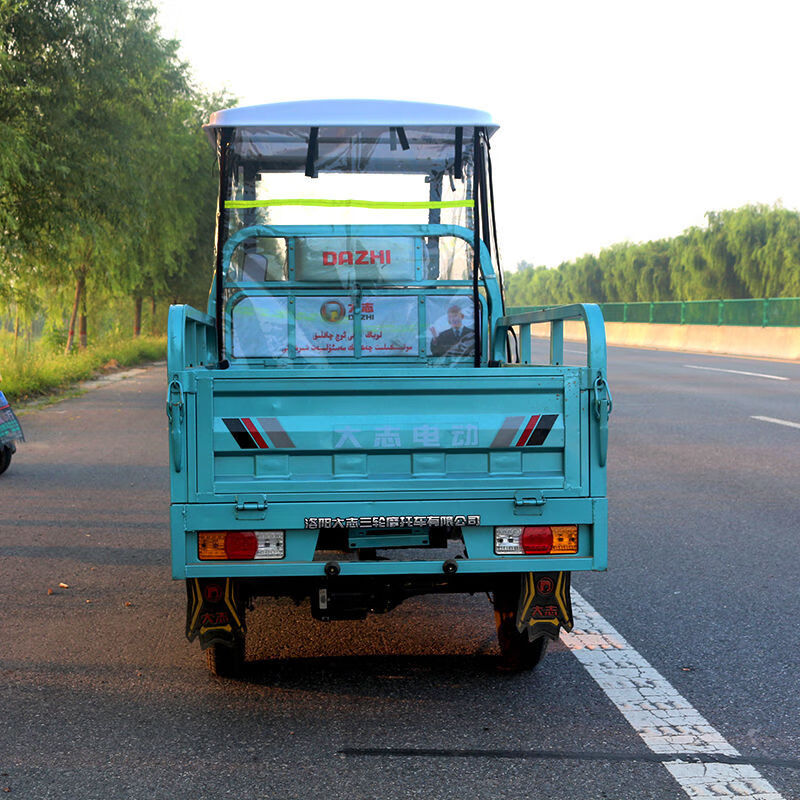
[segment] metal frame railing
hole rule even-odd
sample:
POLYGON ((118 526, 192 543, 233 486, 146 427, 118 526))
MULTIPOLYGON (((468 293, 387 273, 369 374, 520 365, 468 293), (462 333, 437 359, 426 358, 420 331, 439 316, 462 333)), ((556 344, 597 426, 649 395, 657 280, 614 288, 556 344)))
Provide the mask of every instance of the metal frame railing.
POLYGON ((755 299, 706 300, 700 301, 635 302, 627 303, 617 302, 599 304, 606 322, 634 322, 654 324, 692 324, 761 327, 800 327, 800 298, 761 298, 755 299))

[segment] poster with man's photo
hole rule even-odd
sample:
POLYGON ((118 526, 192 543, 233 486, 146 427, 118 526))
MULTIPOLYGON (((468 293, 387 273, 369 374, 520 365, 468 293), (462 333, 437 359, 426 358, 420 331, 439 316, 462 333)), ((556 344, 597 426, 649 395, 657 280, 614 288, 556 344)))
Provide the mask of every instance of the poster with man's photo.
POLYGON ((465 295, 443 295, 426 297, 427 339, 427 351, 429 355, 437 357, 449 357, 474 356, 475 343, 474 310, 472 297, 465 295))

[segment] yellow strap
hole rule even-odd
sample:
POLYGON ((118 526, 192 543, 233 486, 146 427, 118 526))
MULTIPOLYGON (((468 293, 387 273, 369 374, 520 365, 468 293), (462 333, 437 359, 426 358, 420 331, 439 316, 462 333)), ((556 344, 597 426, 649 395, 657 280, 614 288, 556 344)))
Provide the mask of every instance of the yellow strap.
POLYGON ((442 201, 418 201, 400 202, 345 199, 341 200, 329 199, 272 199, 270 200, 225 200, 225 208, 251 208, 275 206, 308 206, 331 207, 352 207, 376 209, 430 209, 453 208, 474 208, 474 200, 442 201))

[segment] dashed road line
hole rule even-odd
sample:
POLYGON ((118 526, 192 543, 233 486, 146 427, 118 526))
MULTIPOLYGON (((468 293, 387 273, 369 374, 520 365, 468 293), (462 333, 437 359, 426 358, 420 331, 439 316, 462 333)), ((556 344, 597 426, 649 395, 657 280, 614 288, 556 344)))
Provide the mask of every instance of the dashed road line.
POLYGON ((776 424, 794 428, 800 429, 800 423, 774 418, 763 416, 755 416, 755 415, 750 418, 757 420, 776 424))
POLYGON ((673 760, 662 763, 689 797, 696 798, 733 796, 753 800, 785 800, 750 763, 730 763, 730 757, 741 757, 740 753, 662 676, 584 599, 573 589, 572 598, 576 626, 571 634, 562 633, 561 638, 639 735, 652 752, 678 756, 673 760), (722 756, 719 762, 704 759, 698 763, 691 758, 695 753, 722 756))
POLYGON ((790 378, 782 376, 737 370, 718 368, 696 365, 688 365, 684 364, 683 367, 693 369, 735 374, 781 381, 789 381, 790 378))

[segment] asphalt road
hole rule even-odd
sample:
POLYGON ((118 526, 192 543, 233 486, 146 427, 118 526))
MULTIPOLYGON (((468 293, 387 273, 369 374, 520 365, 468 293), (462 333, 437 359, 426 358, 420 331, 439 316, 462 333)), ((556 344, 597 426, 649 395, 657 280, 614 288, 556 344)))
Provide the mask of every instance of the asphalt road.
MULTIPOLYGON (((450 598, 422 598, 363 623, 314 623, 306 608, 263 602, 250 617, 249 663, 244 681, 226 681, 209 677, 198 647, 184 640, 184 588, 169 578, 167 453, 164 414, 164 367, 160 365, 129 379, 21 416, 27 438, 0 483, 0 790, 19 798, 349 798, 427 798, 669 799, 687 796, 568 648, 556 645, 534 673, 512 676, 497 671, 493 618, 485 597, 458 599, 455 619, 450 598)), ((574 586, 787 800, 800 798, 800 634, 795 622, 800 616, 800 428, 754 419, 756 415, 800 424, 800 364, 611 348, 609 372, 614 401, 610 456, 610 571, 576 576, 574 586)), ((567 344, 568 358, 579 359, 579 345, 567 344)))

